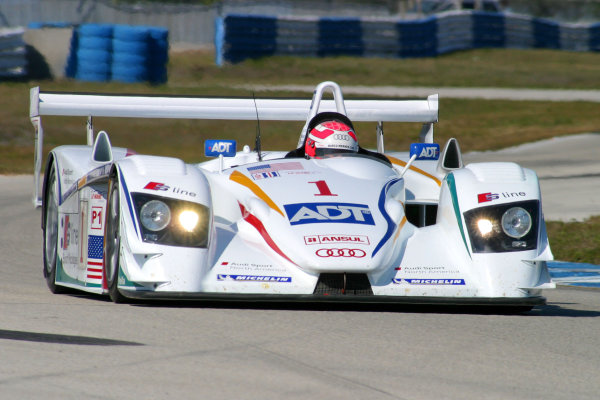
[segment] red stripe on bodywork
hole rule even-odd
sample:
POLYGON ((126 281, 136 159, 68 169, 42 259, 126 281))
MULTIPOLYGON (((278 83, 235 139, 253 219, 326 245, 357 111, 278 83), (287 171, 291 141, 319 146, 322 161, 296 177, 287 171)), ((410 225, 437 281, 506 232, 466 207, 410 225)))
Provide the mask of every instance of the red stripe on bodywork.
POLYGON ((267 244, 278 254, 290 262, 296 265, 293 261, 286 256, 278 247, 268 233, 265 228, 262 222, 255 216, 249 213, 242 204, 238 202, 243 217, 245 221, 251 224, 261 235, 267 244))

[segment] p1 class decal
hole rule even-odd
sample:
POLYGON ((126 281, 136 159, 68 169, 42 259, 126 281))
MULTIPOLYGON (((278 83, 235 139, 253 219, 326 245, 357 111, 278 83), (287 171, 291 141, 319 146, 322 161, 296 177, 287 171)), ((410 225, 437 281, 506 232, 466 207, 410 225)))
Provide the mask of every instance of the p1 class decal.
POLYGON ((366 252, 362 249, 358 249, 340 248, 341 249, 333 248, 324 248, 322 249, 318 249, 315 253, 317 256, 325 258, 330 257, 341 257, 348 258, 352 257, 357 258, 362 258, 366 256, 366 252))
POLYGON ((92 206, 91 215, 91 229, 98 230, 102 230, 103 226, 103 207, 99 206, 92 206))
POLYGON ((356 224, 375 225, 373 217, 369 208, 367 205, 350 203, 298 203, 294 204, 283 205, 291 225, 296 225, 314 223, 343 223, 356 224))

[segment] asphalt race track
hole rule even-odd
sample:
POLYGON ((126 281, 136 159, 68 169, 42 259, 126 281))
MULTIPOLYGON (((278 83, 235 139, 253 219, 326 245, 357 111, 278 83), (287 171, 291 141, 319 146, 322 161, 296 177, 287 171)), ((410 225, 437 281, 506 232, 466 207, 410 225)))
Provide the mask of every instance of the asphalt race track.
MULTIPOLYGON (((40 212, 31 205, 32 176, 0 177, 3 190, 0 194, 1 237, 0 300, 0 399, 322 399, 597 399, 600 392, 600 290, 564 288, 545 292, 549 304, 522 315, 485 314, 479 311, 436 308, 364 307, 311 307, 260 305, 246 305, 239 303, 165 303, 116 305, 101 297, 81 294, 51 295, 42 276, 40 212)), ((542 179, 542 192, 551 205, 553 196, 542 179)), ((550 205, 545 214, 556 212, 550 205)), ((587 190, 597 194, 597 186, 587 190)), ((556 178, 545 182, 563 182, 556 178)))

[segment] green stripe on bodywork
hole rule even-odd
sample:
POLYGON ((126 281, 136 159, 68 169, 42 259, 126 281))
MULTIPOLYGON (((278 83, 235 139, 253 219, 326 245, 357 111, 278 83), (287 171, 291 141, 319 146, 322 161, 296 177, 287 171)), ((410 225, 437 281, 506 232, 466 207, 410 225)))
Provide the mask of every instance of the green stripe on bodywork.
POLYGON ((125 274, 120 266, 119 265, 118 278, 118 286, 119 288, 128 289, 141 289, 146 287, 142 285, 131 281, 130 281, 125 274))
POLYGON ((446 176, 446 180, 451 194, 453 206, 458 225, 460 230, 465 247, 470 257, 471 257, 471 253, 468 246, 463 226, 462 215, 460 211, 460 207, 459 206, 455 180, 452 172, 446 176))
POLYGON ((64 271, 63 265, 61 257, 57 256, 56 263, 56 276, 55 281, 69 284, 82 285, 82 282, 78 281, 77 279, 70 276, 64 271))
POLYGON ((91 283, 74 278, 68 275, 64 270, 62 260, 60 257, 57 257, 56 266, 56 282, 59 282, 68 284, 77 285, 82 287, 97 288, 101 288, 102 286, 101 284, 91 283))

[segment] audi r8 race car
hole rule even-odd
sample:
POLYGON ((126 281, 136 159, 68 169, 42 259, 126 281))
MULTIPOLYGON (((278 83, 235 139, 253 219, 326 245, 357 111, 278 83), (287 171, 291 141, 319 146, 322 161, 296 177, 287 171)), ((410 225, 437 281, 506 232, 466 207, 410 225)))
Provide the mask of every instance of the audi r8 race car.
POLYGON ((58 293, 68 287, 110 296, 115 303, 135 299, 226 299, 341 302, 388 302, 416 304, 461 304, 502 306, 522 310, 546 303, 540 290, 554 288, 545 263, 552 258, 545 227, 538 179, 534 172, 509 162, 463 164, 458 142, 451 138, 442 149, 433 141, 433 128, 438 119, 438 95, 422 100, 344 100, 340 87, 332 81, 317 85, 312 100, 171 97, 48 93, 32 88, 30 114, 36 133, 34 203, 42 208, 44 275, 51 290, 58 293), (254 150, 223 137, 205 141, 205 154, 214 159, 190 165, 176 158, 132 154, 127 149, 112 147, 107 132, 94 133, 93 116, 148 118, 177 118, 304 121, 297 148, 291 151, 262 151, 258 135, 254 150), (43 133, 41 115, 64 115, 88 117, 86 145, 59 146, 49 153, 41 186, 43 133), (383 122, 423 122, 418 142, 411 145, 410 151, 384 151, 383 122), (358 144, 352 121, 375 121, 377 150, 366 150, 358 144), (332 100, 322 98, 327 91, 333 94, 332 100))

